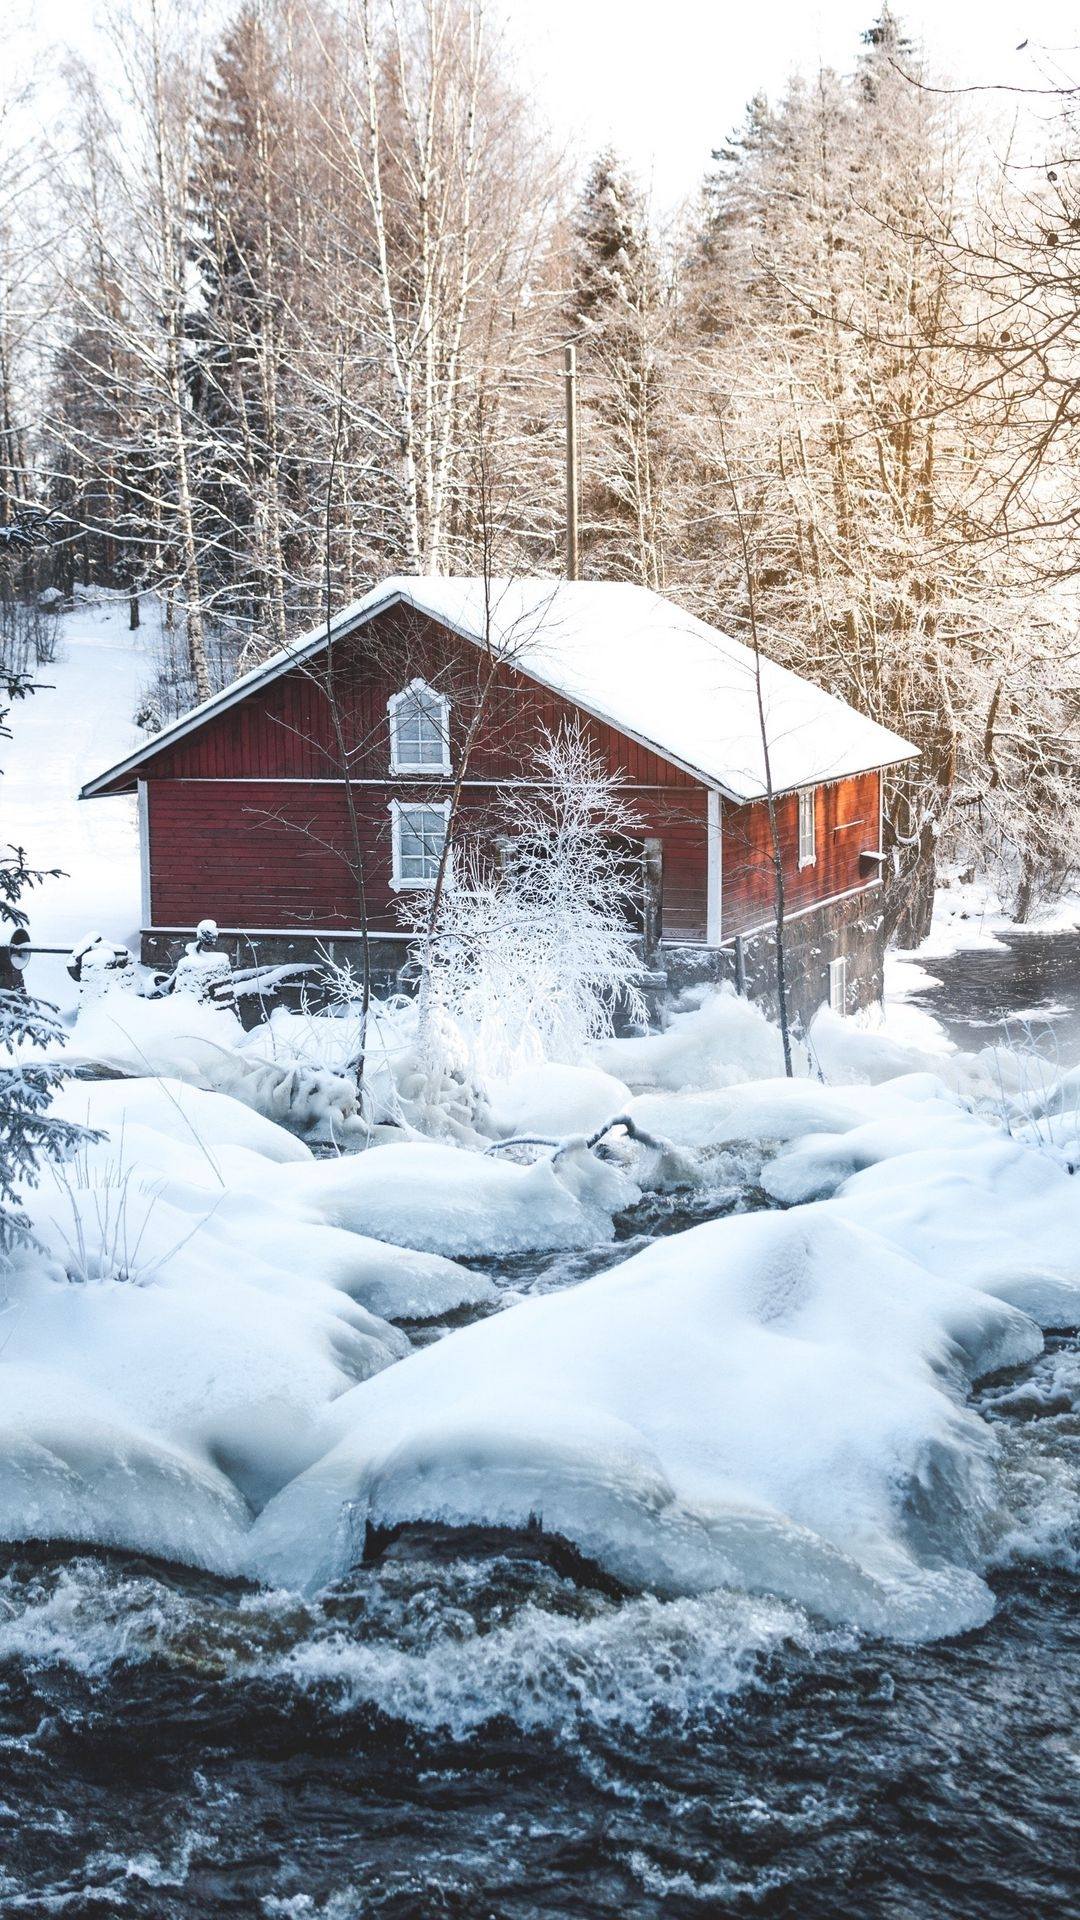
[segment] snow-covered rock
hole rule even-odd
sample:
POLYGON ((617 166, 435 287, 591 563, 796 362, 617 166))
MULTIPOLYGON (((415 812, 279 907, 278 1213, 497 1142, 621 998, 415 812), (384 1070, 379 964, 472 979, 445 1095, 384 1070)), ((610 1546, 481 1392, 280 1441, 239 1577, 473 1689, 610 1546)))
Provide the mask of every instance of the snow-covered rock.
POLYGON ((8 1358, 2 1367, 3 1397, 0 1403, 0 1539, 85 1542, 137 1551, 227 1574, 238 1571, 250 1522, 249 1506, 226 1474, 182 1445, 171 1444, 119 1417, 108 1400, 68 1373, 44 1366, 15 1364, 8 1358))
POLYGON ((324 1423, 339 1434, 338 1444, 265 1507, 252 1536, 253 1567, 269 1579, 318 1583, 339 1573, 362 1548, 364 1526, 416 1521, 522 1527, 537 1519, 630 1586, 686 1594, 723 1584, 789 1596, 825 1616, 911 1639, 959 1630, 987 1618, 993 1603, 976 1569, 991 1533, 994 1498, 993 1445, 988 1429, 962 1406, 963 1385, 975 1374, 1030 1358, 1042 1345, 1034 1322, 1007 1304, 931 1276, 872 1234, 819 1207, 719 1221, 662 1241, 599 1277, 464 1329, 342 1397, 324 1423))
POLYGON ((830 1204, 839 1217, 872 1229, 944 1281, 960 1281, 1015 1304, 1047 1327, 1080 1327, 1080 1180, 1070 1175, 1052 1155, 973 1124, 964 1146, 957 1137, 947 1149, 929 1144, 879 1159, 848 1177, 830 1204))
POLYGON ((551 1159, 526 1166, 436 1143, 406 1142, 274 1173, 272 1183, 277 1200, 300 1215, 404 1247, 465 1257, 586 1246, 613 1237, 613 1215, 641 1196, 629 1176, 595 1158, 581 1142, 551 1159))

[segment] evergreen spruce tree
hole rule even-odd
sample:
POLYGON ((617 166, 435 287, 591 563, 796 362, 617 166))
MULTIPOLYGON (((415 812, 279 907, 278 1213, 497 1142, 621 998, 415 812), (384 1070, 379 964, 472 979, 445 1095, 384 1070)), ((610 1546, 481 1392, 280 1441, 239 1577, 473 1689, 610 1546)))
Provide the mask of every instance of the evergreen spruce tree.
POLYGON ((587 571, 602 577, 628 578, 658 588, 664 577, 662 521, 661 338, 667 325, 668 309, 643 198, 613 151, 607 148, 594 160, 573 219, 568 316, 571 334, 581 345, 584 459, 582 547, 587 571))
POLYGON ((209 452, 199 484, 210 587, 220 610, 272 647, 285 643, 284 464, 281 445, 281 391, 285 373, 283 299, 289 219, 282 200, 280 75, 263 5, 247 0, 222 38, 207 85, 199 127, 192 204, 192 251, 202 297, 188 324, 193 347, 190 379, 192 400, 207 429, 209 452))
MULTIPOLYGON (((53 1092, 63 1073, 53 1065, 18 1063, 14 1054, 22 1043, 45 1045, 62 1038, 63 1030, 54 1009, 16 989, 0 985, 0 1261, 19 1242, 29 1237, 26 1217, 18 1201, 19 1188, 37 1183, 43 1163, 64 1161, 87 1135, 86 1129, 57 1118, 48 1112, 53 1092)), ((28 868, 23 850, 12 846, 0 852, 0 939, 8 940, 11 930, 26 926, 26 915, 19 902, 27 887, 45 876, 28 868)), ((34 689, 25 677, 0 669, 0 738, 11 738, 5 723, 12 701, 27 697, 34 689)), ((0 543, 0 555, 16 542, 12 540, 0 543)))
POLYGON ((571 311, 576 328, 598 330, 611 327, 638 307, 651 267, 646 218, 640 195, 614 151, 607 147, 593 161, 572 224, 573 231, 571 311))

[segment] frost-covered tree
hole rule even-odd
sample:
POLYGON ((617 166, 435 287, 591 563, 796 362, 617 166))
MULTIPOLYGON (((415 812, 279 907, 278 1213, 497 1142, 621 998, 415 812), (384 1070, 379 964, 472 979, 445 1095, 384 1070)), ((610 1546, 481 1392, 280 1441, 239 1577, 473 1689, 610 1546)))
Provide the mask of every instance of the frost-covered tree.
POLYGON ((732 467, 754 493, 757 621, 765 649, 919 745, 922 757, 889 778, 885 821, 901 872, 889 895, 890 924, 909 942, 926 933, 940 852, 993 791, 995 818, 1024 814, 1037 789, 1015 749, 1020 687, 1062 685, 1025 669, 1048 648, 1055 625, 1007 543, 990 536, 988 507, 1009 489, 1009 455, 998 384, 972 345, 971 293, 953 255, 952 237, 970 188, 955 104, 904 77, 918 59, 887 9, 867 32, 857 71, 845 79, 827 70, 793 89, 772 114, 756 103, 743 138, 730 143, 713 181, 693 298, 702 316, 686 423, 698 447, 681 480, 682 563, 704 601, 745 637, 749 616, 717 425, 722 419, 732 467), (1000 729, 987 728, 999 679, 1009 718, 1000 729), (986 741, 997 732, 996 773, 986 759, 986 741))
POLYGON ((501 1076, 533 1060, 579 1061, 590 1044, 610 1033, 617 1008, 638 1021, 646 1016, 639 986, 643 966, 628 914, 640 884, 640 855, 631 840, 639 824, 619 796, 618 786, 577 728, 549 737, 535 755, 530 784, 514 789, 505 809, 499 862, 495 867, 460 841, 451 882, 444 888, 433 924, 424 924, 417 946, 422 1016, 420 1047, 437 1067, 447 1047, 465 1056, 474 1073, 501 1076))
POLYGON ((663 495, 667 448, 665 370, 672 310, 643 197, 613 151, 606 148, 593 163, 572 219, 568 321, 579 346, 583 454, 582 547, 587 575, 628 578, 653 587, 664 585, 663 495))

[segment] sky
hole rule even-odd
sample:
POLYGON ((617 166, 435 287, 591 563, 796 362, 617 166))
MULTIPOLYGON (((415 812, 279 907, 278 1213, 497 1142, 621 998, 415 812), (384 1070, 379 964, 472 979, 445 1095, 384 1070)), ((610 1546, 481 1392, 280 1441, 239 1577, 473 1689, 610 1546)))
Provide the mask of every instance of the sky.
MULTIPOLYGON (((563 124, 594 150, 609 137, 635 168, 661 209, 696 190, 713 149, 739 123, 745 104, 759 87, 776 96, 794 71, 827 63, 849 71, 858 55, 861 33, 879 9, 878 0, 829 0, 817 5, 796 0, 541 0, 516 0, 509 10, 524 33, 537 90, 557 126, 563 124)), ((1080 24, 1075 6, 1054 0, 917 0, 913 5, 894 0, 894 9, 933 63, 953 84, 1037 87, 1058 74, 1058 52, 1075 73, 1068 50, 1080 44, 1080 24)), ((1004 96, 992 96, 987 103, 1004 112, 1004 96)))
MULTIPOLYGON (((758 88, 776 96, 792 72, 825 62, 849 70, 858 54, 860 33, 880 7, 877 0, 634 0, 487 0, 492 16, 503 19, 519 49, 520 77, 558 138, 586 158, 610 139, 651 192, 656 210, 665 212, 696 191, 714 148, 740 120, 746 102, 758 88)), ((1060 75, 1055 55, 1063 53, 1070 76, 1080 68, 1068 55, 1080 42, 1076 9, 1061 0, 894 0, 895 9, 941 74, 959 85, 1037 87, 1060 75)), ((104 7, 95 0, 0 0, 12 39, 38 67, 65 43, 90 52, 104 7)), ((1014 104, 1004 95, 987 96, 1001 117, 1014 104)), ((1022 105, 1028 125, 1039 104, 1028 98, 1022 105)))

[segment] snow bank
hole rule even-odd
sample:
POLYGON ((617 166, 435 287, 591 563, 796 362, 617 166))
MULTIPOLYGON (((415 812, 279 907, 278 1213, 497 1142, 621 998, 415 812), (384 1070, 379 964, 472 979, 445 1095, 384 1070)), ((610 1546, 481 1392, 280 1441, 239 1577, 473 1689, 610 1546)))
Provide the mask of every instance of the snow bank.
POLYGON ((495 1136, 505 1138, 517 1135, 531 1135, 560 1140, 571 1134, 593 1135, 610 1120, 627 1112, 632 1098, 627 1085, 599 1068, 552 1063, 522 1068, 505 1080, 492 1082, 487 1089, 495 1136))
POLYGON ((157 1078, 68 1082, 57 1096, 52 1109, 59 1116, 108 1133, 118 1145, 127 1126, 142 1126, 181 1144, 193 1147, 203 1155, 207 1177, 213 1180, 217 1170, 213 1150, 222 1146, 240 1146, 263 1158, 280 1163, 311 1160, 310 1149, 282 1127, 228 1096, 201 1089, 167 1077, 157 1078))
POLYGON ((244 1032, 235 1014, 181 994, 152 999, 112 991, 80 1007, 64 1057, 71 1061, 88 1061, 134 1077, 158 1074, 199 1083, 203 1074, 218 1069, 220 1061, 243 1045, 244 1032))
POLYGON ((613 1238, 613 1215, 641 1197, 628 1175, 597 1160, 580 1142, 553 1159, 544 1158, 529 1167, 435 1143, 408 1142, 283 1171, 272 1179, 277 1200, 303 1216, 415 1250, 472 1256, 584 1247, 613 1238))
POLYGON ((724 1585, 788 1596, 823 1616, 912 1639, 959 1630, 987 1618, 992 1601, 976 1569, 989 1537, 994 1500, 993 1445, 987 1428, 960 1404, 964 1383, 977 1373, 1020 1362, 1040 1351, 1038 1328, 1014 1307, 931 1277, 868 1232, 820 1207, 716 1222, 665 1240, 592 1280, 464 1329, 342 1397, 327 1420, 341 1436, 336 1447, 267 1505, 252 1534, 253 1567, 267 1579, 318 1583, 342 1571, 362 1546, 364 1526, 418 1520, 524 1528, 535 1517, 631 1587, 684 1594, 724 1585))
MULTIPOLYGON (((81 783, 134 748, 144 736, 131 720, 160 630, 160 607, 154 595, 143 597, 144 624, 134 636, 128 630, 126 596, 101 594, 99 605, 82 604, 61 619, 58 655, 47 671, 33 676, 41 683, 31 698, 16 702, 8 720, 12 738, 3 745, 3 840, 27 848, 32 862, 47 874, 27 902, 35 942, 70 949, 93 927, 129 947, 137 941, 140 918, 140 882, 137 804, 134 795, 88 804, 77 800, 81 783)), ((75 1005, 78 992, 61 956, 36 956, 28 972, 29 990, 67 1010, 75 1005)))
POLYGON ((946 877, 936 888, 931 932, 918 950, 919 959, 946 957, 960 951, 1000 949, 1004 943, 1002 936, 1022 936, 1028 932, 1048 933, 1074 930, 1080 922, 1080 897, 1071 893, 1036 913, 1030 921, 1018 925, 1004 907, 994 886, 986 878, 967 882, 954 873, 946 877))
POLYGON ((663 1033, 607 1041, 594 1050, 596 1062, 605 1071, 639 1091, 652 1088, 686 1092, 720 1087, 784 1072, 780 1034, 758 1007, 727 986, 694 988, 683 994, 679 1004, 669 1015, 663 1033))

